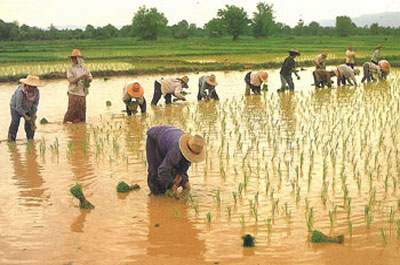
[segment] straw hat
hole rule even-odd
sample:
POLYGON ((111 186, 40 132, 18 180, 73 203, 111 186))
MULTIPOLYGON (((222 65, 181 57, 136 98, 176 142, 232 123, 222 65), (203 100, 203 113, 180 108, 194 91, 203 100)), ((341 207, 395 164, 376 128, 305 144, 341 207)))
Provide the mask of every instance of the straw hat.
POLYGON ((263 71, 259 71, 258 74, 259 78, 265 83, 268 82, 268 75, 267 73, 263 71))
POLYGON ((188 84, 189 80, 188 76, 184 75, 186 76, 184 76, 180 79, 184 82, 184 86, 182 87, 187 88, 188 88, 188 84))
POLYGON ((353 69, 355 70, 353 71, 355 75, 359 75, 360 74, 360 70, 356 68, 357 69, 353 69))
POLYGON ((378 63, 384 73, 385 72, 387 74, 389 74, 391 70, 391 66, 389 62, 386 60, 380 60, 382 61, 378 61, 380 62, 378 63))
POLYGON ((25 78, 23 78, 19 80, 20 82, 30 86, 40 87, 44 85, 40 80, 39 76, 29 75, 25 78))
POLYGON ((375 48, 377 49, 381 49, 382 47, 382 45, 379 45, 375 48))
POLYGON ((321 55, 325 57, 327 57, 328 53, 326 52, 322 52, 322 54, 321 55))
POLYGON ((70 57, 69 55, 69 58, 74 57, 80 57, 84 58, 81 54, 80 50, 78 49, 73 49, 71 55, 70 57))
POLYGON ((218 83, 216 81, 216 76, 213 74, 210 75, 210 76, 205 79, 206 83, 207 83, 212 86, 214 86, 214 87, 218 85, 218 83))
POLYGON ((295 55, 300 56, 300 53, 295 49, 291 49, 288 51, 291 56, 292 54, 295 55))
POLYGON ((182 154, 189 162, 196 163, 202 162, 205 158, 205 142, 204 138, 198 135, 193 136, 189 134, 185 134, 180 137, 179 142, 179 147, 182 154))
POLYGON ((137 82, 136 82, 129 84, 127 87, 127 91, 130 96, 134 98, 138 98, 143 97, 144 91, 143 87, 137 82))

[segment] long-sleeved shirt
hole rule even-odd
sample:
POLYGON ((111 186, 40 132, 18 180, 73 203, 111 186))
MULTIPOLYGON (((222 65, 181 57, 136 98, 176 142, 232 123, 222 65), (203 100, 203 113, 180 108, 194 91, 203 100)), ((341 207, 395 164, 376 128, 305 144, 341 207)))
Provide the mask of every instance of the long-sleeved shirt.
POLYGON ((326 69, 326 64, 325 59, 322 54, 318 55, 314 58, 314 63, 317 69, 326 69))
POLYGON ((37 113, 40 95, 39 89, 37 87, 35 92, 36 94, 36 98, 32 101, 28 100, 25 93, 23 92, 22 88, 23 84, 19 86, 13 94, 11 98, 10 104, 10 108, 16 111, 22 116, 27 113, 32 116, 32 115, 37 113))
MULTIPOLYGON (((190 162, 185 159, 180 150, 179 145, 179 139, 184 133, 183 131, 172 126, 156 126, 147 131, 147 135, 156 141, 157 145, 156 151, 160 153, 155 156, 163 158, 161 164, 155 166, 158 168, 158 175, 162 183, 173 183, 174 179, 176 175, 182 175, 182 185, 188 182, 188 177, 187 172, 191 164, 190 162)), ((148 157, 149 168, 154 168, 154 163, 159 159, 148 157)))
POLYGON ((346 63, 349 64, 355 64, 355 59, 356 55, 354 51, 347 50, 345 55, 346 57, 346 63))
POLYGON ((87 96, 88 92, 88 90, 84 85, 84 81, 79 79, 79 78, 82 74, 87 73, 90 79, 91 77, 92 79, 92 74, 90 73, 86 67, 80 66, 78 64, 74 64, 68 69, 67 74, 67 79, 69 83, 69 85, 68 89, 69 89, 68 93, 73 95, 80 96, 87 96))
POLYGON ((295 61, 293 57, 289 56, 284 60, 282 67, 280 71, 280 74, 286 76, 290 76, 293 71, 293 70, 295 67, 295 61))
POLYGON ((176 97, 181 99, 186 98, 181 94, 183 87, 181 81, 176 78, 165 78, 167 79, 159 80, 158 81, 161 86, 161 91, 164 97, 165 96, 168 94, 172 94, 176 97))
POLYGON ((345 78, 346 79, 352 80, 355 85, 357 85, 356 76, 355 78, 354 70, 350 67, 346 65, 342 64, 343 65, 339 65, 337 69, 340 75, 341 76, 337 78, 339 79, 337 80, 345 78))
POLYGON ((378 63, 378 62, 380 58, 380 50, 378 49, 376 49, 371 58, 371 61, 374 62, 378 63))
POLYGON ((250 84, 256 87, 260 87, 261 86, 263 82, 260 78, 258 72, 251 72, 250 77, 250 84))
POLYGON ((206 98, 207 97, 206 90, 208 90, 208 95, 210 95, 214 92, 215 88, 215 86, 213 86, 207 83, 206 80, 206 79, 210 77, 207 75, 203 75, 205 76, 201 76, 199 79, 200 95, 201 93, 202 98, 206 98))

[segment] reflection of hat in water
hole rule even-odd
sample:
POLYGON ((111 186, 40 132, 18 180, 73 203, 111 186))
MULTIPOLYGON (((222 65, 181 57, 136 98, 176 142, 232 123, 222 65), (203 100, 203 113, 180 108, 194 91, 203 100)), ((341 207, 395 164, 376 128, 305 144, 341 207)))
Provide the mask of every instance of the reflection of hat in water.
POLYGON ((130 96, 136 98, 142 97, 144 93, 143 87, 137 82, 136 82, 129 84, 127 87, 127 91, 130 96))
POLYGON ((198 135, 193 136, 189 134, 185 134, 180 137, 179 142, 179 147, 182 154, 189 162, 196 163, 202 162, 205 158, 205 142, 204 138, 198 135))
POLYGON ((300 56, 300 53, 295 49, 291 49, 288 51, 290 55, 295 55, 300 56))
POLYGON ((207 83, 212 86, 214 86, 214 87, 218 85, 218 83, 216 81, 216 76, 213 74, 210 75, 210 76, 205 79, 206 83, 207 83))
POLYGON ((44 85, 40 80, 39 76, 29 75, 25 78, 23 78, 19 80, 21 82, 27 85, 36 87, 40 87, 44 85))
POLYGON ((259 78, 265 83, 269 82, 268 81, 268 75, 267 73, 263 71, 259 71, 258 74, 259 78))

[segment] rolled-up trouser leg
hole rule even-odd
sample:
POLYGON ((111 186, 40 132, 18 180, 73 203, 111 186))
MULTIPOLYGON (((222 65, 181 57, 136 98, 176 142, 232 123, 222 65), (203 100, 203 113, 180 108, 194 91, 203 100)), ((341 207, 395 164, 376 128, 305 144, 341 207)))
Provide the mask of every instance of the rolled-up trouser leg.
POLYGON ((169 105, 170 104, 172 103, 172 95, 173 94, 169 93, 167 95, 166 93, 165 100, 165 104, 169 105))
POLYGON ((157 81, 155 81, 154 86, 154 91, 152 101, 151 100, 151 105, 157 105, 157 104, 160 99, 162 94, 161 89, 161 84, 157 81))
POLYGON ((146 113, 147 105, 146 100, 143 96, 143 103, 139 105, 140 109, 141 109, 141 113, 146 113))
POLYGON ((202 85, 200 81, 199 80, 198 88, 199 86, 197 98, 199 101, 202 100, 201 89, 201 85, 202 85))
POLYGON ((36 131, 32 130, 32 125, 30 121, 25 120, 25 122, 24 127, 27 139, 33 139, 34 137, 35 132, 36 131))
POLYGON ((281 86, 280 91, 282 91, 282 92, 286 90, 286 85, 288 82, 285 76, 281 74, 280 76, 281 82, 281 86))
POLYGON ((293 80, 291 76, 288 76, 287 79, 288 86, 290 91, 294 91, 294 89, 295 89, 293 80))

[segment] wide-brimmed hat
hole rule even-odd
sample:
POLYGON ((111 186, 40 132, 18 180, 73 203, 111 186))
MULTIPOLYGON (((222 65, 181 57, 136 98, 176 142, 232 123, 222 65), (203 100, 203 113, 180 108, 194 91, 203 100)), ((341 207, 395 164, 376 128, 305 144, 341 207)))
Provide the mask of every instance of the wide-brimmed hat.
POLYGON ((143 88, 138 82, 136 82, 129 84, 127 87, 127 91, 130 96, 134 98, 138 98, 142 97, 144 93, 144 89, 143 88))
POLYGON ((198 135, 193 136, 189 134, 185 134, 180 137, 179 142, 179 147, 182 154, 189 162, 196 163, 202 162, 205 158, 205 142, 204 138, 198 135))
POLYGON ((353 50, 354 48, 351 44, 348 48, 348 50, 353 50))
POLYGON ((263 71, 259 71, 258 74, 259 78, 265 83, 268 82, 268 75, 267 73, 263 71))
POLYGON ((69 58, 74 57, 78 57, 85 58, 81 55, 81 51, 78 49, 73 49, 71 53, 71 56, 67 57, 69 58))
POLYGON ((39 76, 29 75, 25 78, 23 78, 19 80, 20 82, 30 86, 40 87, 45 85, 40 81, 40 80, 39 76))
POLYGON ((382 48, 382 45, 377 45, 376 49, 378 49, 382 48))
POLYGON ((355 70, 353 71, 355 75, 359 75, 360 74, 360 70, 356 68, 357 69, 353 69, 355 70))
POLYGON ((385 72, 387 74, 389 74, 391 70, 391 66, 389 62, 386 60, 380 60, 382 61, 378 61, 380 62, 378 63, 384 73, 385 72))
POLYGON ((322 52, 321 55, 325 57, 327 57, 328 53, 326 52, 322 52))
POLYGON ((291 49, 288 51, 290 55, 295 55, 300 56, 300 52, 299 54, 298 50, 295 49, 291 49))
POLYGON ((218 84, 216 80, 216 76, 213 74, 210 75, 210 76, 205 79, 205 82, 212 86, 217 86, 218 84))
POLYGON ((189 80, 188 75, 187 77, 186 75, 181 78, 181 79, 184 83, 183 87, 186 88, 188 88, 188 84, 189 80))

